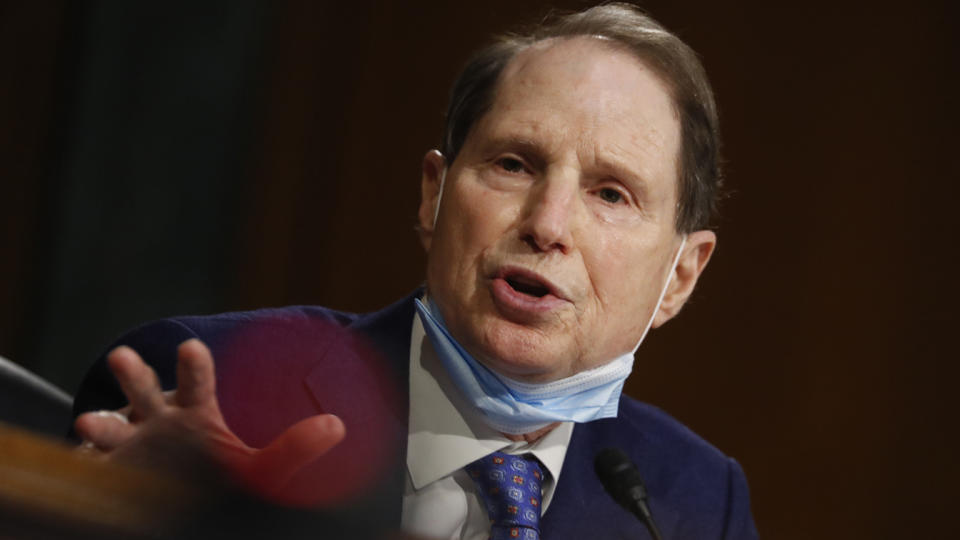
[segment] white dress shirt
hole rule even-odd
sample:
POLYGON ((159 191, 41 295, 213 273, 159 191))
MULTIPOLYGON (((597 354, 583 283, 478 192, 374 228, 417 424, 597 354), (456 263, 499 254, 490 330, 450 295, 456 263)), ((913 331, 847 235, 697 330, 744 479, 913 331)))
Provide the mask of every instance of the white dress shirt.
POLYGON ((573 429, 573 423, 564 422, 534 443, 514 442, 487 426, 472 407, 462 397, 447 374, 424 331, 420 318, 415 314, 411 336, 409 392, 410 400, 407 457, 407 478, 403 502, 401 528, 403 532, 420 537, 450 540, 487 540, 490 530, 490 523, 483 505, 476 494, 473 482, 462 467, 495 451, 517 454, 531 453, 539 459, 548 473, 543 483, 543 513, 550 504, 573 429))

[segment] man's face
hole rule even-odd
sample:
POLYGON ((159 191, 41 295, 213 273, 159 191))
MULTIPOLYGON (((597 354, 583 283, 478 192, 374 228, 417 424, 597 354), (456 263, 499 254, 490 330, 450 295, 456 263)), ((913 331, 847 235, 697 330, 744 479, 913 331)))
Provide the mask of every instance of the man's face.
MULTIPOLYGON (((492 108, 473 127, 458 157, 449 165, 435 227, 432 220, 444 164, 438 153, 429 153, 424 162, 424 196, 419 213, 428 252, 427 285, 453 336, 481 362, 507 377, 534 382, 556 380, 605 363, 635 347, 651 317, 681 241, 675 230, 680 129, 666 86, 641 61, 593 37, 543 42, 519 54, 505 69, 492 108)), ((661 313, 658 324, 670 317, 661 313)))

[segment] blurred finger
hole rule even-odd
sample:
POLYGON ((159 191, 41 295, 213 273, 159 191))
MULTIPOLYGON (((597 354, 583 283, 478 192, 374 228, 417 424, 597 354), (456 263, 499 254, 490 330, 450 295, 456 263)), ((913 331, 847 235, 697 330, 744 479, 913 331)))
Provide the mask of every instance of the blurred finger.
POLYGON ((207 405, 216 406, 215 381, 215 370, 212 356, 208 348, 199 339, 190 339, 180 344, 178 348, 178 357, 177 372, 178 386, 176 394, 176 403, 183 407, 195 407, 207 405))
POLYGON ((87 454, 102 454, 93 442, 88 440, 84 440, 79 446, 77 446, 75 450, 80 453, 87 454))
POLYGON ((257 487, 272 491, 288 483, 299 470, 322 456, 345 437, 345 427, 342 421, 334 415, 327 414, 307 418, 290 427, 269 445, 255 456, 250 466, 248 479, 257 487))
POLYGON ((158 379, 153 369, 146 365, 138 354, 132 349, 126 346, 120 346, 111 351, 107 358, 107 362, 133 409, 133 413, 143 418, 148 418, 162 412, 166 407, 158 379))
POLYGON ((74 423, 75 430, 86 443, 90 443, 98 449, 104 451, 110 451, 130 439, 137 432, 137 428, 124 416, 114 411, 98 411, 81 414, 74 423))

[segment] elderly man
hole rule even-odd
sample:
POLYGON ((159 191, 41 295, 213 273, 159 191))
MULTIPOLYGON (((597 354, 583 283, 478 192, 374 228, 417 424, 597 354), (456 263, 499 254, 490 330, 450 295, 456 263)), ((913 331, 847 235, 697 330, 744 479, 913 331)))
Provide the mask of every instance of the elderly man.
POLYGON ((175 428, 210 441, 218 457, 255 487, 290 499, 329 503, 356 500, 373 485, 385 486, 397 503, 384 511, 406 532, 432 538, 643 538, 648 530, 606 494, 594 472, 594 457, 605 447, 621 448, 637 465, 648 487, 650 508, 664 538, 755 538, 744 476, 738 465, 658 410, 620 395, 636 351, 648 330, 674 318, 689 297, 714 248, 716 237, 707 227, 719 184, 717 119, 710 88, 694 53, 650 18, 625 5, 607 5, 557 19, 528 36, 504 38, 477 54, 454 85, 442 150, 424 156, 418 227, 428 258, 426 288, 376 314, 352 315, 305 307, 160 321, 134 330, 93 369, 77 399, 77 412, 128 406, 117 413, 88 413, 77 418, 76 429, 85 440, 117 459, 137 451, 151 430, 175 428), (297 482, 304 470, 318 471, 309 482, 297 482), (402 474, 389 474, 398 459, 402 474))

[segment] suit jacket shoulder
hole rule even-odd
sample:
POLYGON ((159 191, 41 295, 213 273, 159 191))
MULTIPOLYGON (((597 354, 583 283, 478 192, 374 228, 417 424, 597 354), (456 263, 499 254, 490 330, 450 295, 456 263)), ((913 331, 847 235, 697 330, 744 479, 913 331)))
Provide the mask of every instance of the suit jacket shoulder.
POLYGON ((574 430, 552 504, 544 517, 544 538, 650 538, 644 526, 633 516, 615 504, 594 474, 593 461, 599 450, 610 447, 622 449, 637 466, 646 485, 651 512, 665 538, 688 539, 752 539, 757 537, 750 511, 746 481, 740 466, 659 408, 622 396, 617 417, 577 425, 574 430), (584 515, 596 516, 587 520, 584 515))
MULTIPOLYGON (((336 337, 337 329, 346 327, 357 319, 358 315, 309 306, 295 306, 284 308, 275 308, 201 316, 174 317, 145 323, 122 335, 109 345, 91 367, 82 382, 74 401, 74 415, 93 410, 116 409, 126 405, 127 400, 106 364, 107 353, 117 347, 123 345, 133 348, 156 372, 165 391, 176 387, 177 347, 184 341, 193 338, 200 339, 210 347, 219 368, 221 361, 233 367, 234 358, 244 333, 254 329, 257 335, 253 342, 261 342, 272 334, 274 338, 290 337, 290 333, 313 326, 323 331, 313 339, 318 347, 328 343, 331 337, 336 337)), ((249 363, 251 357, 266 351, 247 351, 242 352, 239 363, 249 363)), ((248 346, 258 343, 242 343, 248 346)))

